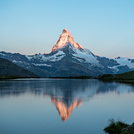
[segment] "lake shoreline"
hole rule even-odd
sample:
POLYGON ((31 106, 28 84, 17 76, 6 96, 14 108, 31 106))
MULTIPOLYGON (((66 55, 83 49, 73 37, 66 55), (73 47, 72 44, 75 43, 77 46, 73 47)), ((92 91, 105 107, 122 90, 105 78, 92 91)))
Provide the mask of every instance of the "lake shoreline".
MULTIPOLYGON (((130 84, 134 85, 134 78, 130 78, 130 79, 126 77, 116 77, 120 74, 115 75, 109 74, 105 74, 103 75, 99 75, 98 77, 88 76, 77 76, 63 77, 49 77, 47 78, 54 79, 97 79, 104 82, 116 82, 121 83, 130 84)), ((13 75, 0 75, 0 80, 6 80, 15 79, 22 78, 20 79, 31 78, 41 78, 39 77, 24 77, 13 75)))
POLYGON ((39 77, 25 77, 13 75, 0 75, 0 80, 5 80, 14 79, 23 78, 21 79, 26 78, 41 78, 39 77))

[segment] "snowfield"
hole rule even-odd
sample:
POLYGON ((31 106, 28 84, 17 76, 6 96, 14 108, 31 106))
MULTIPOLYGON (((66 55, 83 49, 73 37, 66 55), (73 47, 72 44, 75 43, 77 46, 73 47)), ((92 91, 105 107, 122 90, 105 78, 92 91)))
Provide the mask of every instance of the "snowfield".
POLYGON ((58 51, 57 53, 51 56, 48 56, 40 54, 39 55, 37 54, 32 56, 28 56, 27 54, 26 58, 30 61, 33 59, 37 59, 45 62, 45 61, 49 61, 54 62, 61 60, 66 54, 62 51, 58 51))

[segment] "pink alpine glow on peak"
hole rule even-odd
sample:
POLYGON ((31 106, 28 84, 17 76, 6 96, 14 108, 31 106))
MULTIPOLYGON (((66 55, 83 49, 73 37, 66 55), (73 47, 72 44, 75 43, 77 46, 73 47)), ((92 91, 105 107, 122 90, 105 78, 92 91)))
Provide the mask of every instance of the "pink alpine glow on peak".
POLYGON ((58 49, 65 47, 68 43, 72 44, 73 47, 77 49, 84 48, 82 46, 74 41, 72 36, 70 32, 66 29, 63 29, 62 33, 59 38, 59 39, 56 44, 56 45, 53 46, 52 51, 53 52, 54 52, 58 49))

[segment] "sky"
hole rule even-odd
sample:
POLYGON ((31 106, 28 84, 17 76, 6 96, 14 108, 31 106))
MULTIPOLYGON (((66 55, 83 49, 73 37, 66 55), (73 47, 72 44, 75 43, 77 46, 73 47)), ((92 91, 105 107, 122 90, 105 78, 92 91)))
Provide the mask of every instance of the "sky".
POLYGON ((69 30, 73 37, 75 42, 88 49, 96 55, 114 58, 119 56, 124 57, 134 58, 134 0, 66 0, 68 1, 60 0, 0 0, 0 51, 3 51, 22 54, 31 55, 38 53, 50 53, 53 47, 56 43, 63 29, 66 28, 69 30))

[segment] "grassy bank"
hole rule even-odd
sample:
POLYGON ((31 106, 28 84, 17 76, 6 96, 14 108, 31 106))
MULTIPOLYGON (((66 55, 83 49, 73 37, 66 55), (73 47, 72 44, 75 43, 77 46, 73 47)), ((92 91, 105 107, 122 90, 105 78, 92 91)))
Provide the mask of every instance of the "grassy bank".
POLYGON ((116 123, 114 119, 110 119, 109 121, 109 125, 106 127, 104 129, 105 132, 111 134, 134 134, 134 123, 131 125, 128 124, 121 121, 116 121, 116 123))
POLYGON ((134 86, 134 71, 129 71, 131 72, 128 72, 120 74, 113 74, 115 75, 110 74, 106 74, 98 76, 98 79, 104 81, 114 81, 118 82, 123 83, 133 84, 134 86))
POLYGON ((66 79, 93 79, 95 77, 89 76, 72 76, 68 77, 50 77, 48 78, 53 78, 66 79))
POLYGON ((0 75, 0 80, 5 79, 13 79, 20 78, 24 78, 19 76, 13 75, 0 75))
MULTIPOLYGON (((13 75, 0 75, 0 80, 12 79, 23 78, 33 78, 31 77, 25 77, 13 75)), ((38 77, 33 77, 36 78, 40 78, 38 77)))

